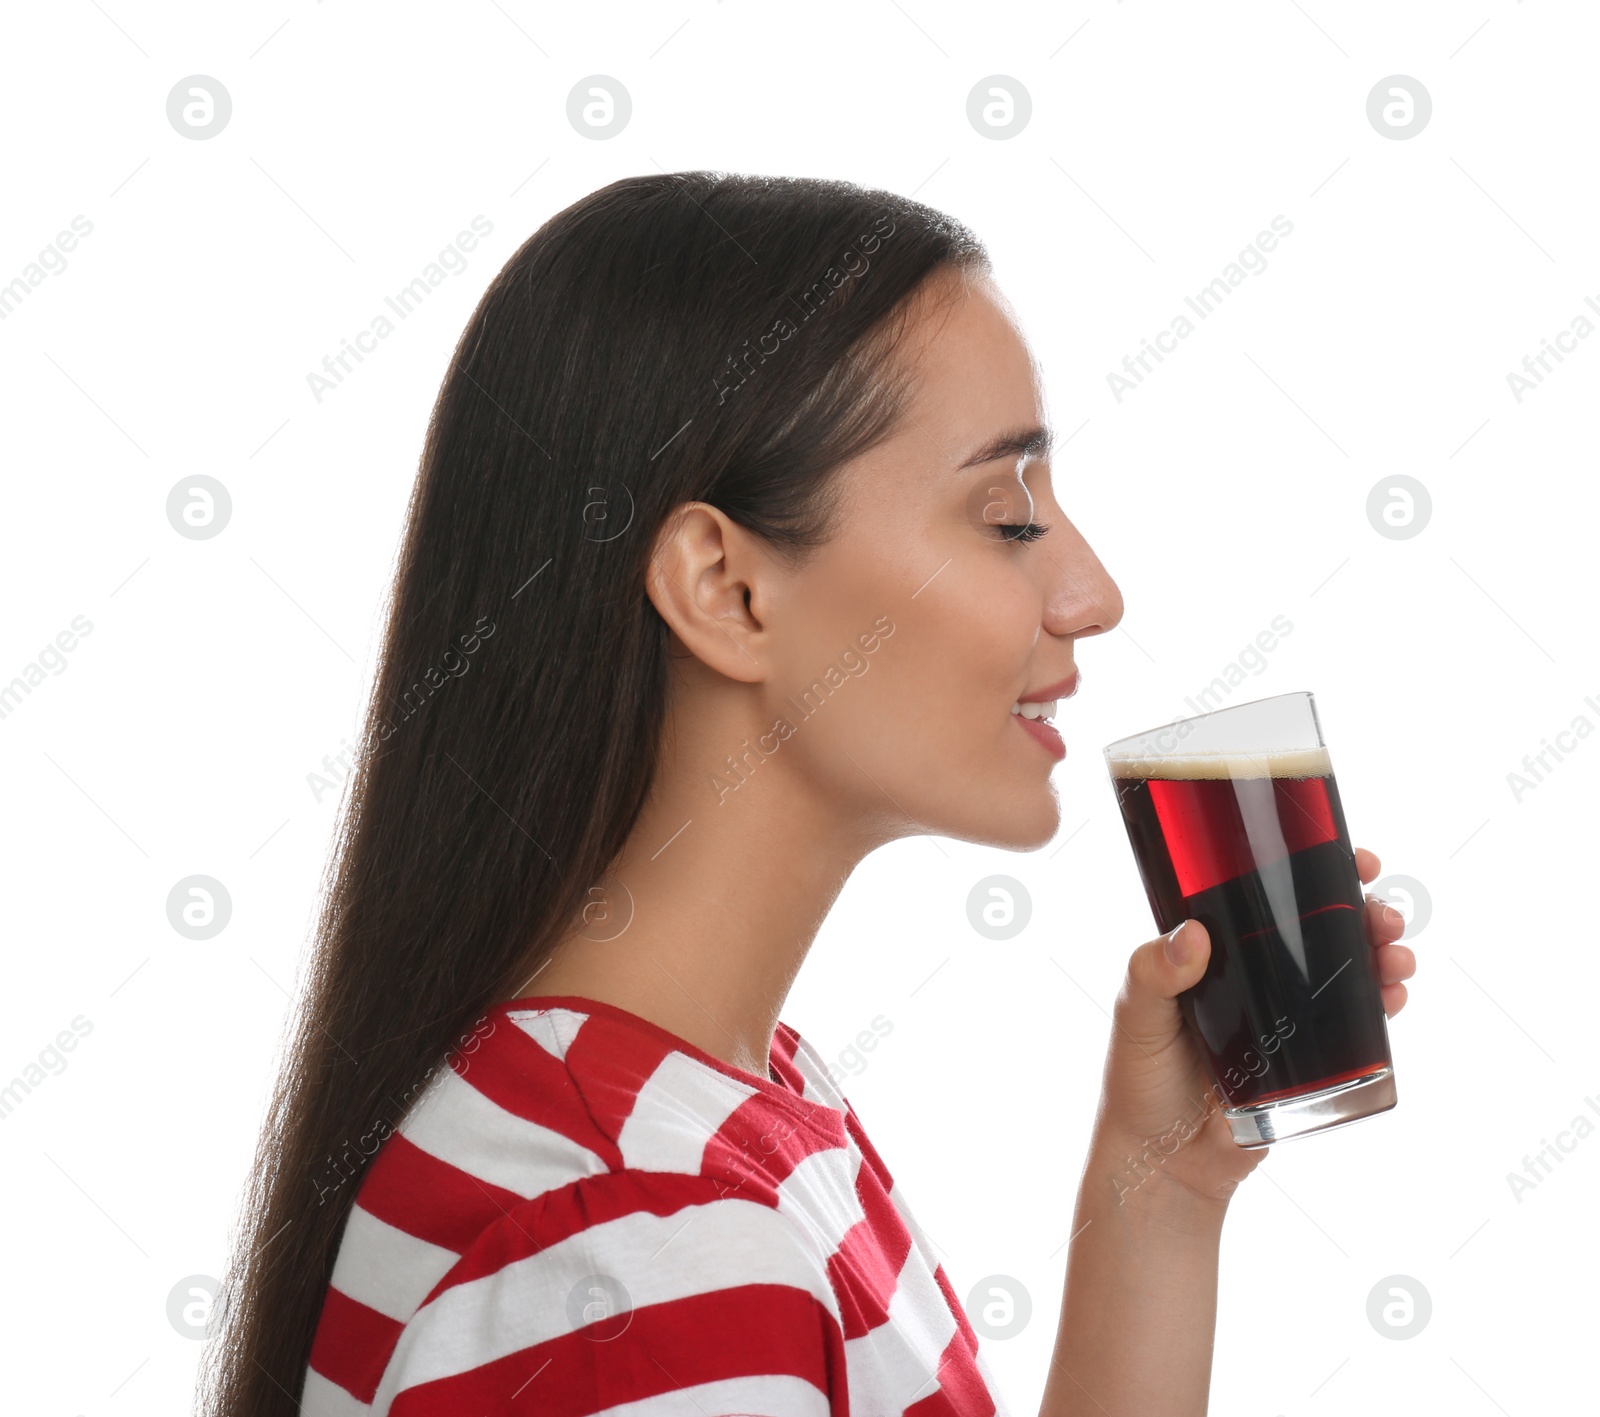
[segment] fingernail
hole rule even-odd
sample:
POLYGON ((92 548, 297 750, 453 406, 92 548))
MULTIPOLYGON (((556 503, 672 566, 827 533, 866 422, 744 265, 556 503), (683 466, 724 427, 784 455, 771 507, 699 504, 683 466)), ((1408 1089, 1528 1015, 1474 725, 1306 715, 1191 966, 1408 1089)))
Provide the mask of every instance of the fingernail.
POLYGON ((1183 966, 1190 956, 1190 949, 1185 930, 1186 920, 1165 937, 1164 952, 1170 964, 1177 968, 1183 966))
POLYGON ((1382 913, 1382 917, 1385 924, 1392 928, 1402 927, 1404 923, 1404 916, 1393 907, 1386 905, 1382 913))

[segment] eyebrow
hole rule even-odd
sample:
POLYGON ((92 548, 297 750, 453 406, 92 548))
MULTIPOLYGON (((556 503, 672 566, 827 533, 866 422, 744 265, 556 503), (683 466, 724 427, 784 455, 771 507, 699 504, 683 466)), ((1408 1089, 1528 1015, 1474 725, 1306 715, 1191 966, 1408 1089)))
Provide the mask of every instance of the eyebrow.
POLYGON ((1053 446, 1053 432, 1041 425, 1001 434, 982 445, 955 470, 962 470, 1007 457, 1026 455, 1042 459, 1050 456, 1053 446))

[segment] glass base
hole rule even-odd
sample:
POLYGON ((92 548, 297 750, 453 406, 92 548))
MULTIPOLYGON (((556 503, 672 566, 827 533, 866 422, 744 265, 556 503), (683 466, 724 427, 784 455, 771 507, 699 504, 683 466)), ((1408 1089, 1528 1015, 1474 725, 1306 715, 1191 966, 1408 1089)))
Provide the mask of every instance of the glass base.
POLYGON ((1342 1126, 1391 1109, 1397 1100, 1392 1066, 1383 1068, 1366 1076, 1321 1091, 1237 1109, 1224 1108, 1234 1141, 1240 1148, 1253 1149, 1342 1126))

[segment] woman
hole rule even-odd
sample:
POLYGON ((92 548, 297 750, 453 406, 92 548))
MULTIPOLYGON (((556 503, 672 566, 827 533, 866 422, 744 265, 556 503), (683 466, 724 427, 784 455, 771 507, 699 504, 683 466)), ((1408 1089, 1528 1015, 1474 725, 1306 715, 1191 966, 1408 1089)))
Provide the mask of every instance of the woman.
MULTIPOLYGON (((815 1051, 778 1017, 819 925, 856 864, 876 846, 919 831, 1030 851, 1056 833, 1054 702, 1076 691, 1078 642, 1120 621, 1119 591, 1055 500, 1037 370, 975 238, 951 219, 904 198, 839 183, 687 173, 623 179, 572 205, 528 240, 490 286, 463 334, 434 410, 411 508, 382 658, 299 1026, 260 1152, 208 1390, 219 1414, 788 1413, 1003 1412, 954 1291, 897 1185, 815 1051)), ((1206 1408, 1220 1230, 1232 1190, 1261 1158, 1232 1144, 1175 1004, 1210 953, 1201 924, 1135 949, 1120 998, 1079 1200, 1045 1412, 1201 1413, 1206 1408), (1185 1140, 1141 1185, 1128 1184, 1129 1160, 1186 1114, 1185 1140)), ((1375 900, 1366 923, 1391 1014, 1415 964, 1375 900)))

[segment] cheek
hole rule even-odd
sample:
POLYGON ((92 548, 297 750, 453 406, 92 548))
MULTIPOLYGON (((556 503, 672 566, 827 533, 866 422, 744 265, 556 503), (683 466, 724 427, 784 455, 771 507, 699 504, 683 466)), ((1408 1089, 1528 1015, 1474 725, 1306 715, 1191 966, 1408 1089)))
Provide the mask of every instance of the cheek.
POLYGON ((904 532, 885 545, 882 538, 852 546, 847 532, 810 570, 792 605, 784 677, 793 694, 831 669, 839 685, 823 710, 802 721, 793 713, 801 756, 858 771, 839 750, 923 777, 934 762, 946 769, 991 761, 996 741, 1012 732, 1007 711, 1012 698, 1027 682, 1042 615, 1039 587, 1022 551, 974 543, 975 534, 963 518, 927 512, 897 519, 904 532))
POLYGON ((924 635, 931 652, 945 655, 951 671, 963 674, 969 681, 984 677, 983 688, 991 688, 997 676, 1008 689, 1026 675, 1033 648, 1042 627, 1037 588, 1020 571, 1002 564, 981 575, 976 567, 952 577, 932 606, 924 635))
POLYGON ((907 604, 898 619, 896 635, 884 646, 884 675, 880 687, 913 709, 912 718, 920 732, 935 742, 956 737, 974 743, 974 731, 1004 731, 1010 700, 1024 683, 1041 624, 1036 590, 1009 568, 981 576, 970 563, 964 569, 958 560, 950 565, 907 604))

